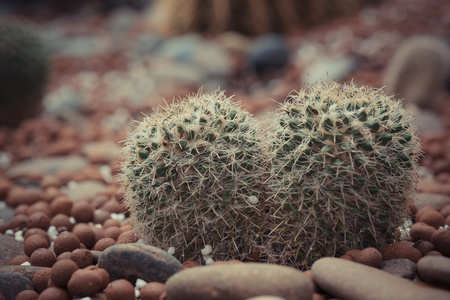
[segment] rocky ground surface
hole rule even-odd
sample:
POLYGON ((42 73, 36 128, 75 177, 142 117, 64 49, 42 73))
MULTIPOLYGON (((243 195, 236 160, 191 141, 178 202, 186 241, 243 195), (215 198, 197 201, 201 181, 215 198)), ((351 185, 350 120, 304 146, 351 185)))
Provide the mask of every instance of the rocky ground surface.
POLYGON ((300 271, 290 267, 234 261, 215 261, 212 266, 199 266, 198 262, 177 260, 165 250, 140 244, 129 223, 116 177, 121 145, 132 120, 139 119, 153 107, 199 89, 210 91, 220 88, 242 101, 245 108, 260 116, 283 100, 290 91, 319 78, 329 78, 380 87, 384 85, 383 77, 390 60, 402 41, 418 33, 448 38, 450 23, 450 2, 442 0, 394 0, 367 7, 354 16, 343 18, 307 31, 303 30, 290 35, 249 38, 234 34, 224 34, 210 39, 193 34, 171 38, 160 35, 151 20, 151 7, 116 6, 112 9, 99 11, 98 0, 68 13, 61 6, 56 10, 44 5, 0 6, 0 14, 20 16, 33 21, 52 52, 53 74, 44 100, 45 110, 38 118, 25 121, 17 128, 0 127, 0 299, 227 299, 435 299, 450 299, 450 167, 449 94, 443 91, 431 100, 436 109, 418 112, 424 154, 421 160, 421 178, 418 186, 419 196, 400 240, 381 249, 350 250, 341 258, 326 257, 316 262, 310 270, 300 271), (271 54, 290 58, 275 72, 263 72, 271 60, 264 55, 269 44, 277 50, 271 54))

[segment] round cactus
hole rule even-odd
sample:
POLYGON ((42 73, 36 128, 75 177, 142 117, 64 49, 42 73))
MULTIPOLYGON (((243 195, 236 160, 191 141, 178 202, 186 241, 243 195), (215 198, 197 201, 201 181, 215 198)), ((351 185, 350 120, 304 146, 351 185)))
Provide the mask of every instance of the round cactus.
POLYGON ((0 123, 6 125, 16 125, 23 119, 35 116, 40 111, 42 100, 48 79, 50 66, 48 54, 42 41, 36 33, 28 25, 13 19, 6 19, 0 23, 0 119, 0 123))
POLYGON ((153 114, 143 120, 129 135, 124 146, 121 178, 125 195, 125 201, 136 231, 144 242, 164 249, 175 248, 175 256, 184 260, 203 260, 201 251, 207 244, 212 247, 212 256, 216 259, 241 259, 250 254, 252 250, 263 246, 264 232, 268 228, 266 224, 263 181, 268 177, 265 165, 268 161, 261 148, 260 136, 257 132, 257 121, 223 93, 212 94, 198 94, 155 110, 153 114))
POLYGON ((408 207, 414 197, 414 190, 417 179, 417 161, 420 154, 419 142, 412 119, 398 101, 376 89, 332 82, 328 83, 319 83, 290 96, 274 115, 271 131, 272 170, 271 185, 272 197, 280 199, 281 207, 273 217, 282 221, 271 231, 279 239, 273 243, 274 251, 280 253, 280 262, 308 266, 319 257, 340 255, 350 249, 359 249, 370 246, 379 247, 396 239, 396 229, 408 219, 408 207))

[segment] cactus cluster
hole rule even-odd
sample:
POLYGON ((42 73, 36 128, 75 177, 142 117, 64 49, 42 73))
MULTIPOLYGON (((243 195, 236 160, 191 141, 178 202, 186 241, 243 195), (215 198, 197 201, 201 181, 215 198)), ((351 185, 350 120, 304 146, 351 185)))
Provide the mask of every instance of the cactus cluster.
POLYGON ((20 21, 13 19, 6 19, 0 22, 0 106, 1 110, 0 117, 0 123, 7 125, 15 125, 23 119, 34 116, 40 111, 42 99, 48 81, 50 65, 47 51, 42 40, 30 26, 20 21))
POLYGON ((180 259, 201 261, 201 249, 208 245, 212 246, 214 259, 244 259, 257 253, 262 261, 308 267, 319 257, 343 254, 347 250, 371 246, 380 247, 396 238, 396 230, 408 217, 408 206, 414 198, 414 189, 417 178, 417 161, 420 154, 419 142, 413 121, 398 101, 376 89, 332 82, 316 84, 288 97, 278 110, 272 112, 269 127, 262 129, 255 119, 222 93, 196 95, 173 103, 147 117, 131 131, 125 143, 121 176, 127 205, 136 230, 144 242, 163 248, 175 247, 175 255, 180 259))
POLYGON ((323 256, 342 255, 346 250, 368 247, 380 247, 396 238, 396 229, 408 219, 408 206, 414 198, 414 189, 417 178, 417 161, 420 153, 418 139, 413 121, 398 101, 386 95, 380 90, 348 84, 343 85, 333 82, 317 84, 290 96, 274 115, 270 141, 272 175, 271 190, 280 202, 280 209, 275 216, 283 220, 272 234, 284 236, 285 244, 278 246, 287 248, 281 260, 308 266, 316 259, 323 256))
POLYGON ((125 200, 135 225, 135 229, 144 242, 166 249, 174 246, 176 255, 187 260, 201 260, 200 250, 207 245, 213 246, 213 257, 234 258, 248 252, 262 242, 265 218, 263 203, 265 189, 262 182, 267 170, 267 158, 261 157, 264 153, 257 129, 257 121, 223 93, 199 94, 155 110, 151 116, 145 118, 129 135, 124 148, 125 161, 122 167, 122 180, 126 189, 125 200))

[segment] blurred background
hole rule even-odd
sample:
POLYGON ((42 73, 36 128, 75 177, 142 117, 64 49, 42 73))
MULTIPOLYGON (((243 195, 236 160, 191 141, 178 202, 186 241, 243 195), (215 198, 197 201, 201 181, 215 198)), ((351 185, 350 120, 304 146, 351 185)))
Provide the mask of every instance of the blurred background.
MULTIPOLYGON (((386 89, 400 99, 417 115, 422 131, 445 134, 449 122, 449 75, 450 1, 446 0, 276 0, 8 0, 1 0, 0 5, 0 19, 5 22, 18 22, 26 24, 39 36, 48 56, 48 72, 44 90, 32 100, 42 105, 22 117, 22 112, 34 105, 20 103, 20 96, 7 98, 0 93, 0 107, 5 114, 0 114, 0 148, 6 165, 33 157, 79 153, 86 142, 123 140, 130 121, 151 113, 151 108, 200 89, 204 91, 225 90, 254 114, 261 116, 284 100, 290 92, 319 80, 353 81, 357 84, 386 89), (19 109, 11 110, 6 103, 17 102, 19 109)), ((18 51, 0 36, 0 47, 7 53, 18 51)), ((28 80, 14 79, 18 90, 27 90, 31 84, 28 80)), ((0 82, 1 91, 10 91, 12 83, 0 82)))

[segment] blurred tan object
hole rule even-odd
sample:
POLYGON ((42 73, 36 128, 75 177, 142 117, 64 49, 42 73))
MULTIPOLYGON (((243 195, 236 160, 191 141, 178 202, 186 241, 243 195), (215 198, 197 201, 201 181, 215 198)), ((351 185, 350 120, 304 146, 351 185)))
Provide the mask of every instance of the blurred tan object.
POLYGON ((284 33, 303 28, 311 27, 331 20, 337 17, 349 15, 358 11, 364 1, 360 0, 343 0, 339 1, 325 0, 310 0, 306 1, 284 0, 159 0, 154 3, 153 16, 156 28, 169 35, 191 32, 197 32, 214 35, 227 31, 234 31, 249 35, 257 35, 275 32, 284 33))
POLYGON ((395 95, 400 99, 405 99, 405 106, 411 106, 416 105, 421 108, 432 108, 440 92, 445 89, 446 82, 450 74, 450 47, 442 40, 436 37, 428 36, 416 36, 410 38, 403 42, 395 53, 388 66, 384 78, 384 82, 387 92, 395 95))

